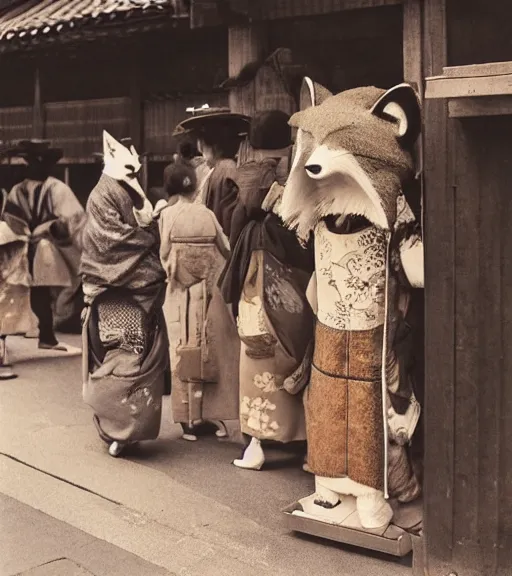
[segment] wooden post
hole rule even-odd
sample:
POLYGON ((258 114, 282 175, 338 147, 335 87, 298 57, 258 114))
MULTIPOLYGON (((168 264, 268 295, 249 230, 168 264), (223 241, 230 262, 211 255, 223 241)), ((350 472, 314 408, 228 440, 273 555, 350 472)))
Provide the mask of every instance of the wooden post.
POLYGON ((32 137, 35 139, 43 139, 45 131, 44 108, 42 103, 40 81, 40 70, 39 65, 36 65, 34 77, 34 95, 33 110, 32 133, 32 137))
MULTIPOLYGON (((262 26, 237 26, 228 28, 228 39, 229 77, 235 76, 249 63, 259 60, 264 57, 266 48, 262 26)), ((229 105, 232 112, 252 115, 256 109, 256 105, 254 89, 254 83, 246 87, 232 89, 229 98, 229 105)))
MULTIPOLYGON (((424 91, 423 64, 422 55, 423 51, 422 46, 422 0, 404 0, 403 9, 403 55, 404 81, 412 84, 416 86, 422 100, 424 91)), ((416 146, 417 170, 419 174, 423 174, 423 133, 416 146)))
MULTIPOLYGON (((130 77, 131 118, 130 136, 138 153, 142 154, 146 152, 143 148, 145 143, 144 133, 143 100, 141 86, 141 63, 138 54, 134 54, 134 64, 133 71, 130 77)), ((144 154, 141 158, 142 165, 139 178, 143 190, 147 192, 148 177, 147 162, 147 158, 144 154)))
MULTIPOLYGON (((424 223, 425 257, 425 408, 424 534, 428 576, 446 576, 451 573, 453 546, 453 487, 455 428, 454 416, 455 402, 455 327, 454 323, 455 305, 455 190, 450 181, 452 170, 450 159, 447 126, 448 110, 446 101, 424 100, 424 115, 425 214, 424 223)), ((424 31, 423 54, 424 77, 442 74, 443 67, 447 65, 446 0, 430 0, 423 3, 424 31)))
POLYGON ((67 186, 70 186, 70 167, 67 163, 64 167, 64 181, 67 186))

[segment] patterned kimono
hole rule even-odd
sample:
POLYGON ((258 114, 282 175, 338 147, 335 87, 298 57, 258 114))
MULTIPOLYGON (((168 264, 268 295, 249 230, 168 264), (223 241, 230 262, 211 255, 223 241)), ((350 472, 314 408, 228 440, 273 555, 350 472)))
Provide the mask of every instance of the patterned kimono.
POLYGON ((103 174, 88 200, 87 209, 88 220, 84 230, 81 268, 86 302, 89 306, 83 329, 84 355, 84 374, 83 399, 94 410, 94 421, 101 438, 107 442, 129 443, 158 438, 161 420, 162 399, 168 366, 167 339, 162 311, 165 288, 165 275, 158 258, 158 231, 155 224, 143 229, 137 224, 133 211, 133 202, 128 193, 117 181, 103 174))
MULTIPOLYGON (((30 277, 28 265, 28 236, 15 233, 7 223, 0 220, 0 336, 26 333, 32 328, 32 313, 30 303, 30 277)), ((2 199, 0 219, 7 199, 5 193, 2 189, 2 199)))
POLYGON ((222 281, 222 292, 226 303, 232 304, 241 343, 239 379, 240 401, 240 424, 243 433, 261 440, 271 440, 284 443, 305 440, 306 436, 302 391, 308 379, 302 379, 302 385, 293 379, 307 354, 314 316, 306 297, 306 290, 314 265, 310 254, 300 246, 294 233, 284 228, 278 214, 261 210, 261 214, 246 225, 238 240, 228 267, 222 281))
MULTIPOLYGON (((400 496, 404 502, 415 498, 419 492, 419 485, 409 466, 404 447, 386 434, 391 411, 403 414, 407 408, 411 416, 408 420, 412 430, 416 426, 420 411, 409 380, 401 377, 399 359, 394 345, 400 323, 408 304, 406 275, 413 248, 422 241, 416 235, 399 245, 390 240, 386 232, 374 226, 342 234, 331 232, 322 220, 315 229, 315 251, 316 273, 314 285, 317 304, 317 319, 315 333, 315 348, 310 382, 305 395, 306 416, 308 431, 308 464, 317 476, 328 478, 349 478, 357 483, 400 496)), ((396 228, 414 218, 403 197, 399 195, 396 228)))
POLYGON ((205 206, 182 197, 162 211, 159 220, 161 242, 160 255, 162 264, 167 274, 167 288, 164 312, 169 338, 173 388, 171 395, 174 422, 191 426, 210 420, 229 420, 237 418, 237 392, 235 387, 223 386, 226 381, 219 383, 215 350, 215 342, 208 316, 212 293, 229 254, 229 245, 213 213, 205 206))
POLYGON ((306 433, 303 404, 301 390, 285 389, 285 380, 291 376, 302 362, 308 341, 302 338, 304 325, 313 320, 305 295, 308 276, 304 273, 286 266, 269 253, 260 250, 253 251, 239 306, 239 313, 237 321, 239 335, 242 341, 240 363, 240 424, 243 433, 261 440, 271 440, 284 443, 305 440, 306 433), (276 322, 286 322, 286 329, 298 340, 303 340, 296 348, 302 352, 302 356, 295 354, 296 350, 290 350, 279 337, 276 322))

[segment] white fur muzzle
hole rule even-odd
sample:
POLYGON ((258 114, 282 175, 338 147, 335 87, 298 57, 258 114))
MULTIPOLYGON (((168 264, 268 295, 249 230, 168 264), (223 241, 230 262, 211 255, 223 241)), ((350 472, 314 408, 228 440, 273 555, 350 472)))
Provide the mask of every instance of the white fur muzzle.
POLYGON ((361 215, 382 229, 388 229, 389 225, 381 200, 370 179, 357 160, 350 152, 340 149, 332 149, 325 145, 316 143, 311 134, 299 129, 295 146, 295 155, 293 165, 283 195, 282 216, 287 225, 296 230, 299 237, 305 241, 321 219, 332 216, 361 215))

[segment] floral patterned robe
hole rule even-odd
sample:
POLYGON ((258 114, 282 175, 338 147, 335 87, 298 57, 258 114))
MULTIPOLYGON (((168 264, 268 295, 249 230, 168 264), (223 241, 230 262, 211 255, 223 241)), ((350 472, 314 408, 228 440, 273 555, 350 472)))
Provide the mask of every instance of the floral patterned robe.
MULTIPOLYGON (((242 343, 240 362, 240 424, 243 433, 259 439, 276 441, 284 443, 305 440, 306 434, 302 394, 286 390, 285 382, 297 369, 304 358, 297 358, 285 348, 274 327, 277 316, 281 315, 278 321, 300 340, 305 333, 309 338, 309 332, 301 329, 310 311, 302 286, 307 284, 307 274, 283 265, 270 254, 261 249, 252 253, 249 268, 239 304, 237 324, 242 343)), ((301 349, 301 345, 296 345, 296 349, 301 349)))

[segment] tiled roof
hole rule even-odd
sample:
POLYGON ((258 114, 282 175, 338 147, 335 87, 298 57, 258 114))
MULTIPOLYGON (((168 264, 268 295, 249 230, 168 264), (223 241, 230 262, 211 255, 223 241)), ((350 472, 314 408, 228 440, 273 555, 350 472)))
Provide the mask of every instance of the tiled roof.
POLYGON ((0 11, 0 42, 4 43, 11 40, 28 40, 32 37, 71 30, 81 26, 105 23, 113 23, 124 18, 133 16, 144 17, 154 15, 159 13, 179 17, 188 15, 181 0, 38 0, 20 0, 5 10, 0 11))

